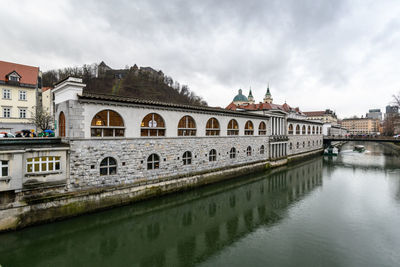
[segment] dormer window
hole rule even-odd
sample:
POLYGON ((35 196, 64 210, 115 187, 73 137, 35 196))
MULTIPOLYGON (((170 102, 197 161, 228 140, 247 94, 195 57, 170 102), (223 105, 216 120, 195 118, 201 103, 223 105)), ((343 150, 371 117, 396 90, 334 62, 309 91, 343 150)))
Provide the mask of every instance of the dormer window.
POLYGON ((6 76, 8 76, 8 80, 14 82, 19 82, 21 77, 16 71, 14 71, 10 73, 6 76))
POLYGON ((18 82, 19 81, 19 77, 17 76, 9 76, 9 80, 12 81, 17 81, 18 82))

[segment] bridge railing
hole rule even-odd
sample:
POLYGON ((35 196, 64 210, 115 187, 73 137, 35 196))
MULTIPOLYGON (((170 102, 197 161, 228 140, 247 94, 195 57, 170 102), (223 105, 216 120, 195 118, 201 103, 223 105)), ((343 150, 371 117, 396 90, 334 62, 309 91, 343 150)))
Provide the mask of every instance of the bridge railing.
POLYGON ((350 140, 348 141, 355 140, 366 140, 371 141, 369 140, 380 141, 400 141, 400 138, 398 138, 387 136, 323 136, 324 140, 350 140))

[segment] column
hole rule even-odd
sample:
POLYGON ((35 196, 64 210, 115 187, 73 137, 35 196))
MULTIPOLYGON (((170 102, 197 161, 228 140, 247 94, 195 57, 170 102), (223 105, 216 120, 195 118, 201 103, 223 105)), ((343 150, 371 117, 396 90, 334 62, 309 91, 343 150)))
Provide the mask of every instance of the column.
POLYGON ((277 134, 276 133, 276 119, 277 118, 273 117, 273 135, 277 134))

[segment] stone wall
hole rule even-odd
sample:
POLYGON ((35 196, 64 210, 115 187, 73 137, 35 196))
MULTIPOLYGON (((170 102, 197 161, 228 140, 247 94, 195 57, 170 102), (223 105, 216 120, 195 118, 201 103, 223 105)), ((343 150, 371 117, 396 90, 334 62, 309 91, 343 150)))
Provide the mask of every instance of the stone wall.
POLYGON ((71 151, 70 158, 70 189, 74 190, 85 188, 128 184, 143 179, 153 179, 157 178, 183 175, 188 176, 201 172, 210 172, 217 169, 264 161, 268 160, 268 138, 264 136, 239 136, 234 137, 156 138, 124 138, 102 139, 76 139, 70 140, 71 151), (100 162, 107 157, 113 157, 117 162, 117 174, 100 176, 100 162), (147 170, 147 158, 154 153, 160 157, 160 164, 159 169, 147 170), (183 165, 182 155, 186 151, 190 151, 192 155, 192 163, 188 165, 183 165), (217 153, 216 161, 209 161, 209 153, 211 149, 215 149, 217 153), (236 147, 236 158, 231 159, 229 153, 232 147, 236 147), (251 146, 251 156, 247 155, 247 147, 251 146), (260 149, 263 144, 265 153, 260 154, 260 149))
POLYGON ((323 136, 321 135, 289 135, 288 138, 289 136, 287 155, 291 155, 303 153, 323 148, 323 136))

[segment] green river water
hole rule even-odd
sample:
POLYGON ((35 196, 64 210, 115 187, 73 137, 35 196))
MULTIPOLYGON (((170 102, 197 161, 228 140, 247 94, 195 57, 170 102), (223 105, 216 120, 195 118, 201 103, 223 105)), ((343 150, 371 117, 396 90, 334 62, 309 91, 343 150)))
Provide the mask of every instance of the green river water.
POLYGON ((253 175, 246 176, 187 192, 164 197, 54 223, 32 227, 16 232, 0 234, 0 265, 4 267, 27 266, 248 266, 400 266, 400 154, 392 148, 375 143, 364 143, 367 150, 363 153, 352 152, 354 143, 347 143, 337 158, 318 157, 287 167, 253 175))

